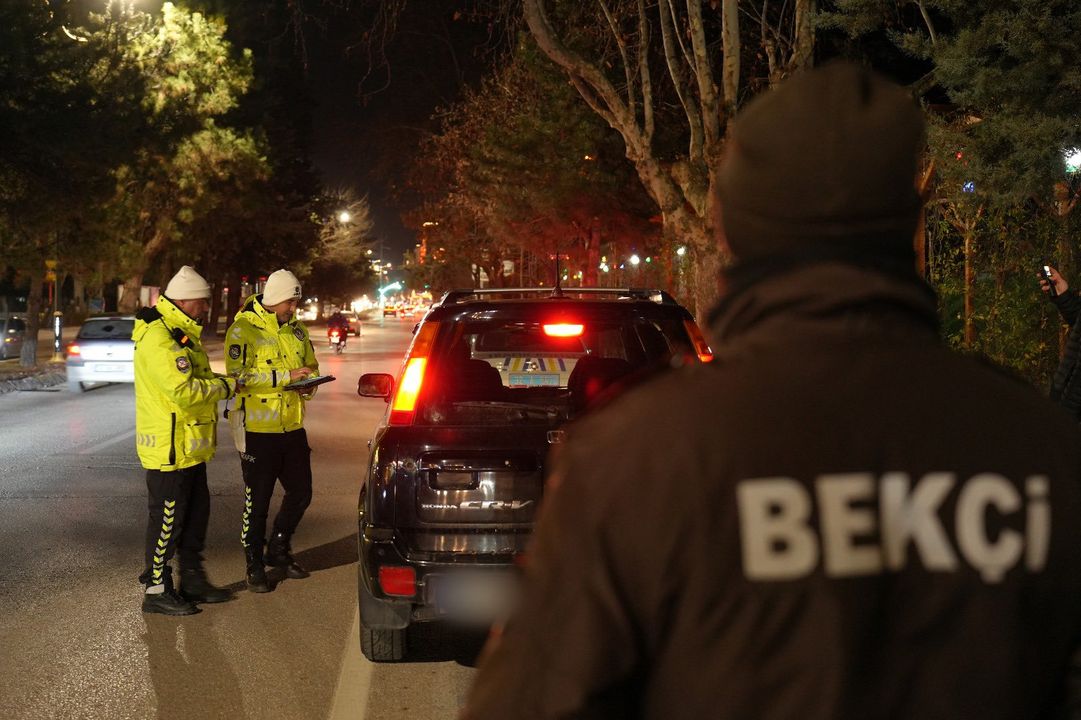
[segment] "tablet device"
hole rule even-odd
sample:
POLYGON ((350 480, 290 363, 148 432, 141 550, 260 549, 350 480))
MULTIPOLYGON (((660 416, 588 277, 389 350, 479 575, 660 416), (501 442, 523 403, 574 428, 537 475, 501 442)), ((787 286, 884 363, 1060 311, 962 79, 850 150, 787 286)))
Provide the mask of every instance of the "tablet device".
POLYGON ((288 390, 307 390, 322 384, 336 380, 334 376, 326 375, 328 376, 309 376, 304 379, 285 385, 283 389, 288 390))

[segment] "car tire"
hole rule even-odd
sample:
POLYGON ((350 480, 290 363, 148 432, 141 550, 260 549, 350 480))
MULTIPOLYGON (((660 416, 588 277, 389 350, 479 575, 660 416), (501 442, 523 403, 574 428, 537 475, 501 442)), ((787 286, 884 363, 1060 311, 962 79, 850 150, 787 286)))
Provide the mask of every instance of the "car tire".
POLYGON ((362 653, 370 662, 399 662, 405 657, 406 647, 406 629, 368 629, 362 623, 360 627, 360 636, 362 653))

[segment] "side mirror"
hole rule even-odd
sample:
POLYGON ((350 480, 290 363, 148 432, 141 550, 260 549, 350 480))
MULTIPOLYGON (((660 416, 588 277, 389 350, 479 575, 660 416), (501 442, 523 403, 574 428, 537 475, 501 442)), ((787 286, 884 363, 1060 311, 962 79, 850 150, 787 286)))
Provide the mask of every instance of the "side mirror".
POLYGON ((363 397, 378 397, 388 401, 392 393, 394 385, 394 379, 392 375, 384 373, 367 373, 360 376, 358 381, 357 394, 363 397))

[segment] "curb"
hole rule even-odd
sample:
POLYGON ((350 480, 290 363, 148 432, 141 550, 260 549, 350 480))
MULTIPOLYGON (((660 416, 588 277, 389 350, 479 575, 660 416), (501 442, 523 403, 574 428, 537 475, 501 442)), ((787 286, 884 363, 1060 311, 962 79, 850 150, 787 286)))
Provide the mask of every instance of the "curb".
POLYGON ((0 394, 17 391, 38 390, 49 388, 66 383, 66 371, 49 368, 24 377, 8 380, 0 380, 0 394))

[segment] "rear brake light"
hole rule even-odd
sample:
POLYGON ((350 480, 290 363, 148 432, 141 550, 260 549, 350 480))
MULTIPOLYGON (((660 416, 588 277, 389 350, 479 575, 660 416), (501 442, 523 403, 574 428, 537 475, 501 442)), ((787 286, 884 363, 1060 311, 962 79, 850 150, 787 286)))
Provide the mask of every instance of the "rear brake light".
POLYGON ((387 595, 406 596, 412 596, 416 594, 416 577, 414 568, 407 566, 380 566, 378 573, 380 586, 387 595))
POLYGON ((414 420, 417 402, 424 385, 427 360, 438 327, 438 323, 425 323, 420 327, 408 353, 404 369, 402 373, 391 405, 389 421, 390 425, 410 425, 414 420))
POLYGON ((690 336, 699 360, 704 363, 711 362, 714 356, 701 330, 693 320, 687 319, 683 323, 690 336))
POLYGON ((557 323, 555 324, 543 324, 543 330, 546 335, 552 337, 578 337, 582 335, 584 328, 583 324, 557 323))
POLYGON ((391 425, 407 424, 411 423, 415 414, 416 403, 422 387, 427 360, 426 358, 410 358, 402 375, 391 409, 390 421, 391 425))
POLYGON ((81 355, 81 348, 76 344, 72 344, 67 347, 67 355, 81 355))

